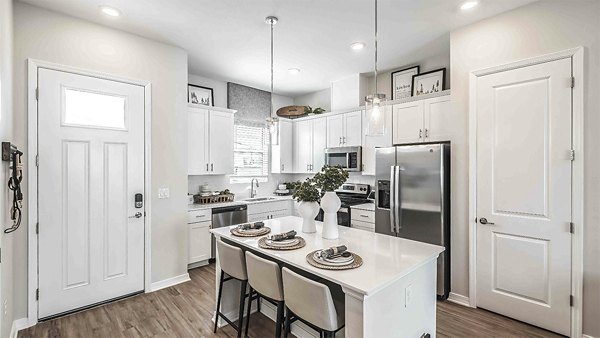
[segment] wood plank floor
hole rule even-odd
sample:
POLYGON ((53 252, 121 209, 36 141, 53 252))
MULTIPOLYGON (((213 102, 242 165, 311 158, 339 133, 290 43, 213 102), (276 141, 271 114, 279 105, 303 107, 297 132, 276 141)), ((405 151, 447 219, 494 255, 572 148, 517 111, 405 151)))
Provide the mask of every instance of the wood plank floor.
MULTIPOLYGON (((214 263, 208 266, 190 270, 191 281, 155 292, 136 296, 56 319, 40 323, 33 327, 19 332, 18 338, 36 337, 235 337, 236 333, 230 326, 224 327, 213 334, 211 317, 215 307, 215 272, 214 263)), ((561 337, 547 331, 480 309, 474 309, 447 302, 438 302, 437 315, 437 337, 561 337)), ((252 316, 249 333, 250 337, 274 337, 274 323, 264 315, 257 313, 252 316)))

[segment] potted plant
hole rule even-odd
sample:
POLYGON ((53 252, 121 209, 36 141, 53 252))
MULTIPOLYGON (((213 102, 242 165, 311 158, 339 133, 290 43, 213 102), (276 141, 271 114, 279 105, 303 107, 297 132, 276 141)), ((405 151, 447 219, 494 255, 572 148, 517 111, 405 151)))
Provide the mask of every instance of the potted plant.
POLYGON ((319 202, 321 196, 319 191, 317 188, 315 182, 309 178, 297 185, 293 194, 293 198, 299 202, 298 211, 303 219, 302 232, 307 233, 312 233, 316 232, 315 218, 320 211, 319 202))
POLYGON ((306 115, 321 114, 326 111, 325 110, 325 109, 319 107, 314 109, 310 106, 305 106, 304 110, 304 114, 306 115))
POLYGON ((337 189, 344 183, 345 183, 349 176, 348 172, 339 166, 324 166, 321 171, 316 174, 313 179, 323 195, 321 199, 321 207, 324 212, 323 238, 330 239, 337 239, 339 235, 337 220, 337 212, 341 206, 341 202, 335 191, 337 189))

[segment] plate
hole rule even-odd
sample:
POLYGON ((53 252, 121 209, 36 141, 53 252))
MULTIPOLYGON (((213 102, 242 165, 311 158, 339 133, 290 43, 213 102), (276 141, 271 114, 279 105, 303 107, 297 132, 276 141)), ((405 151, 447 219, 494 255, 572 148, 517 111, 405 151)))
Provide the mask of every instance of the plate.
POLYGON ((348 265, 353 263, 355 259, 353 254, 351 257, 339 257, 332 259, 326 259, 322 257, 321 256, 321 252, 317 250, 314 254, 314 257, 315 261, 322 263, 321 264, 333 266, 341 266, 348 265))
POLYGON ((241 233, 249 234, 258 233, 264 230, 262 229, 264 228, 254 229, 242 229, 238 228, 237 230, 241 233))
POLYGON ((292 238, 294 239, 288 239, 280 241, 274 241, 270 239, 267 239, 267 244, 273 246, 289 246, 296 245, 301 241, 297 238, 292 238))

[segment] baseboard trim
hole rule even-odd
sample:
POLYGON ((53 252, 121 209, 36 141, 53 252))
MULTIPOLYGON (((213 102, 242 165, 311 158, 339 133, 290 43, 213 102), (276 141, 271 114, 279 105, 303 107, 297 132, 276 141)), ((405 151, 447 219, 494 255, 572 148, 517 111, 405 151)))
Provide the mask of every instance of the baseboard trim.
POLYGON ((28 318, 21 318, 13 321, 11 328, 11 331, 9 337, 12 338, 16 338, 19 331, 25 329, 34 325, 35 324, 30 324, 28 318))
MULTIPOLYGON (((319 337, 319 333, 306 325, 299 321, 295 321, 297 322, 292 323, 290 328, 293 335, 299 338, 314 338, 319 337)), ((275 325, 276 319, 276 309, 273 304, 265 301, 261 301, 261 313, 273 321, 275 325)))
POLYGON ((153 292, 156 291, 172 286, 189 281, 190 281, 190 278, 188 273, 186 273, 181 275, 169 278, 161 281, 155 282, 152 283, 149 292, 153 292))
POLYGON ((596 338, 594 336, 584 334, 583 333, 582 338, 596 338))
POLYGON ((468 307, 471 307, 469 297, 462 295, 450 292, 449 296, 447 300, 454 303, 468 307))
POLYGON ((188 270, 200 267, 205 266, 209 264, 209 260, 203 260, 205 261, 201 261, 193 263, 188 264, 188 270))

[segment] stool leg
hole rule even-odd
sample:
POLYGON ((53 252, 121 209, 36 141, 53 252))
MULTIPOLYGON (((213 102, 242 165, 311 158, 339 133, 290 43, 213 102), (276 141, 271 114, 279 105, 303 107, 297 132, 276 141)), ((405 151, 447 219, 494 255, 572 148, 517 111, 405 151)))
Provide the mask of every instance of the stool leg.
POLYGON ((248 338, 248 333, 250 318, 251 313, 252 297, 253 292, 254 292, 252 287, 250 284, 249 288, 248 299, 248 306, 247 310, 246 321, 244 337, 248 338))
POLYGON ((285 315, 284 334, 284 338, 287 338, 288 336, 288 332, 290 332, 290 325, 291 311, 285 305, 285 315))
POLYGON ((237 338, 241 338, 242 329, 243 321, 243 313, 245 301, 247 283, 249 283, 247 281, 243 281, 241 282, 240 295, 240 300, 238 322, 238 331, 237 338))
POLYGON ((276 326, 276 330, 275 337, 280 338, 281 336, 281 331, 284 319, 284 305, 283 301, 279 301, 281 302, 277 302, 277 309, 276 326))
POLYGON ((215 314, 215 320, 214 331, 212 332, 216 333, 218 325, 219 316, 222 293, 224 278, 224 273, 221 269, 220 276, 219 288, 218 292, 217 303, 215 314))
POLYGON ((259 294, 257 294, 257 311, 260 312, 261 310, 261 298, 259 294))

